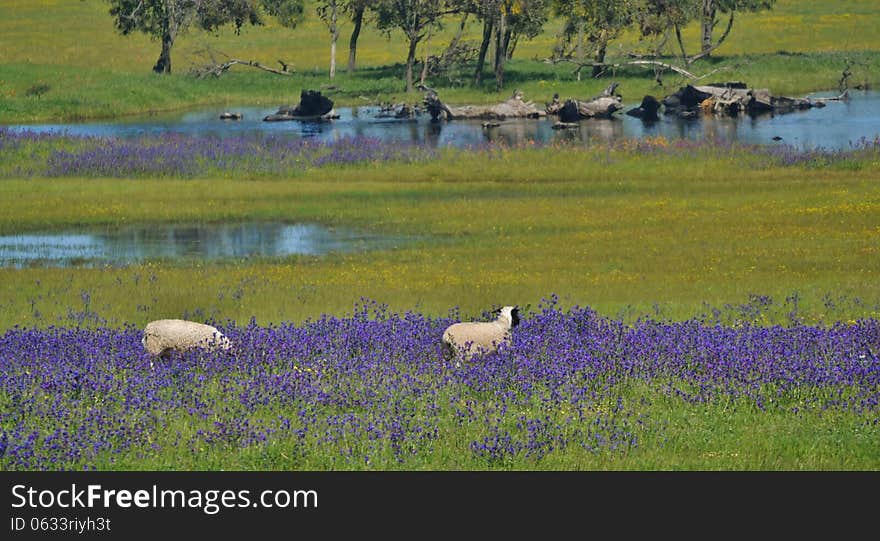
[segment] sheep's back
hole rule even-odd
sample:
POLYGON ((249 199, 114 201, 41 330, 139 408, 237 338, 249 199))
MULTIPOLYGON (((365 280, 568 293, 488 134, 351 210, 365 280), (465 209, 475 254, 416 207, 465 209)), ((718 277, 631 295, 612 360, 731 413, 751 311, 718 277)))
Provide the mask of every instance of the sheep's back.
POLYGON ((495 323, 477 322, 466 322, 464 323, 456 323, 447 328, 443 336, 443 340, 448 344, 457 348, 462 348, 470 343, 469 352, 473 353, 480 349, 487 350, 491 350, 506 340, 508 332, 495 323))
POLYGON ((200 347, 220 347, 224 349, 229 349, 229 341, 218 329, 210 325, 179 319, 165 319, 151 322, 146 325, 142 342, 144 346, 151 354, 158 355, 169 349, 184 350, 200 347))

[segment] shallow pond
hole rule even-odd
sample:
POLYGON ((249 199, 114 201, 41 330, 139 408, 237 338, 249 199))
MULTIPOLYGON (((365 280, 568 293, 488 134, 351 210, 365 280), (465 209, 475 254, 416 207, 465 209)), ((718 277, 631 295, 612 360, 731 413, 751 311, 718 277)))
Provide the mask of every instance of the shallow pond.
POLYGON ((315 224, 245 223, 239 224, 148 225, 70 230, 58 232, 34 233, 0 236, 0 267, 121 265, 159 258, 191 259, 212 259, 258 257, 279 257, 291 255, 324 255, 334 252, 352 252, 395 247, 408 240, 401 237, 387 237, 341 228, 331 228, 315 224))
MULTIPOLYGON (((126 137, 150 134, 176 133, 195 135, 233 136, 251 133, 284 135, 296 138, 314 138, 330 141, 344 137, 365 136, 390 141, 423 143, 432 146, 466 146, 495 141, 517 144, 532 141, 542 143, 565 140, 581 141, 585 144, 598 140, 662 136, 671 139, 714 139, 755 144, 789 144, 802 149, 822 147, 828 149, 845 148, 863 138, 873 139, 880 136, 880 91, 852 91, 847 101, 830 102, 824 107, 778 115, 696 118, 691 120, 666 115, 651 124, 620 113, 614 119, 582 121, 578 129, 554 130, 552 119, 516 119, 503 121, 499 127, 483 128, 481 121, 463 120, 432 122, 427 115, 405 120, 378 117, 379 107, 337 107, 340 118, 329 122, 308 122, 298 121, 264 122, 262 118, 278 109, 243 105, 205 108, 197 111, 159 114, 115 121, 59 124, 34 124, 9 126, 15 130, 27 129, 43 132, 64 132, 79 135, 116 136, 126 137), (219 120, 222 112, 236 112, 244 115, 241 120, 219 120)), ((639 103, 624 101, 626 111, 639 103)), ((815 93, 811 97, 829 97, 833 93, 815 93)))

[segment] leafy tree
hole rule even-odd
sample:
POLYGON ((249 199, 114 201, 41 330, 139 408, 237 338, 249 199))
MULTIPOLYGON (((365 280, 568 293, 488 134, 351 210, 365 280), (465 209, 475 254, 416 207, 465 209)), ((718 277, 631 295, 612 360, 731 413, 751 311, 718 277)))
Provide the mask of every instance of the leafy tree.
POLYGON ((458 12, 459 8, 455 4, 445 0, 382 0, 374 6, 377 16, 377 27, 389 34, 394 29, 398 29, 403 32, 409 43, 406 65, 406 91, 410 93, 413 89, 413 69, 418 45, 432 28, 438 27, 443 16, 458 12))
POLYGON ((176 39, 194 25, 204 30, 211 31, 227 24, 234 24, 237 32, 246 23, 261 24, 260 14, 255 0, 108 0, 111 5, 109 13, 114 17, 117 30, 124 35, 137 31, 145 33, 161 41, 161 53, 152 70, 157 73, 171 73, 171 50, 176 39))
POLYGON ((504 48, 508 60, 512 59, 515 48, 520 38, 533 39, 541 33, 548 19, 549 0, 516 0, 511 5, 511 12, 508 22, 504 48))
POLYGON ((586 53, 585 46, 589 45, 593 60, 593 76, 598 77, 604 70, 604 63, 608 44, 633 23, 636 13, 637 5, 635 0, 554 0, 554 10, 558 16, 566 17, 565 35, 569 40, 576 34, 576 53, 578 62, 585 63, 586 53))
POLYGON ((547 19, 547 4, 545 0, 470 0, 460 2, 461 9, 474 14, 483 22, 482 40, 479 49, 473 81, 476 86, 481 83, 486 57, 491 43, 495 41, 495 51, 494 68, 497 90, 503 89, 505 62, 511 58, 518 39, 521 35, 530 39, 540 34, 547 19))
POLYGON ((276 19, 283 27, 294 29, 305 18, 305 11, 304 0, 260 0, 260 4, 265 12, 276 19))

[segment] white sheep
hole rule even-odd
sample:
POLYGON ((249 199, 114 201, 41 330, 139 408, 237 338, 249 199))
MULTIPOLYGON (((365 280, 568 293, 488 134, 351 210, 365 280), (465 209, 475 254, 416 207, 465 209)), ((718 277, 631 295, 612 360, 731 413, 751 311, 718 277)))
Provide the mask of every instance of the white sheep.
POLYGON ((142 342, 145 349, 155 357, 166 357, 173 351, 181 352, 198 348, 209 350, 221 349, 229 350, 231 346, 230 340, 216 328, 210 325, 179 319, 164 319, 150 322, 145 327, 142 342))
POLYGON ((498 311, 498 317, 492 322, 461 322, 450 325, 444 332, 442 338, 444 350, 444 359, 449 360, 456 356, 457 361, 471 359, 476 355, 490 353, 496 351, 499 346, 509 344, 511 329, 519 324, 520 319, 518 306, 505 306, 498 311))

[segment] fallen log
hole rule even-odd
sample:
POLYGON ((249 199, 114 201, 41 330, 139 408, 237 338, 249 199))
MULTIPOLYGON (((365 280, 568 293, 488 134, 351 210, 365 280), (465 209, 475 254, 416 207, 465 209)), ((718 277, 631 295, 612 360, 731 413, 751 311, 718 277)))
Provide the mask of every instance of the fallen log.
POLYGON ((816 103, 822 103, 830 101, 846 101, 849 97, 848 90, 844 90, 840 95, 832 97, 818 98, 813 98, 808 96, 808 97, 804 99, 808 99, 816 103))
POLYGON ((338 118, 333 109, 333 101, 322 95, 320 91, 308 90, 302 90, 299 104, 295 107, 285 106, 281 106, 276 113, 268 115, 262 119, 265 121, 288 121, 292 120, 313 121, 327 120, 338 118))
POLYGON ((588 100, 579 100, 572 98, 567 99, 563 104, 559 102, 558 95, 554 95, 554 101, 546 107, 546 113, 556 115, 562 123, 570 123, 593 118, 611 118, 614 113, 622 109, 622 97, 614 94, 619 83, 614 82, 600 94, 588 100))
POLYGON ((784 113, 816 107, 824 107, 825 102, 807 98, 795 98, 780 96, 773 96, 768 89, 749 89, 744 82, 728 82, 697 86, 687 85, 675 93, 664 98, 663 103, 666 114, 674 114, 684 117, 691 117, 701 114, 721 114, 736 115, 743 111, 750 114, 773 113, 784 113))
POLYGON ((451 107, 440 100, 436 92, 423 85, 419 85, 419 89, 426 92, 423 103, 434 121, 444 117, 448 120, 459 119, 500 120, 511 118, 540 118, 546 116, 546 112, 538 107, 532 102, 523 100, 522 93, 517 90, 507 101, 494 105, 472 105, 451 107))

